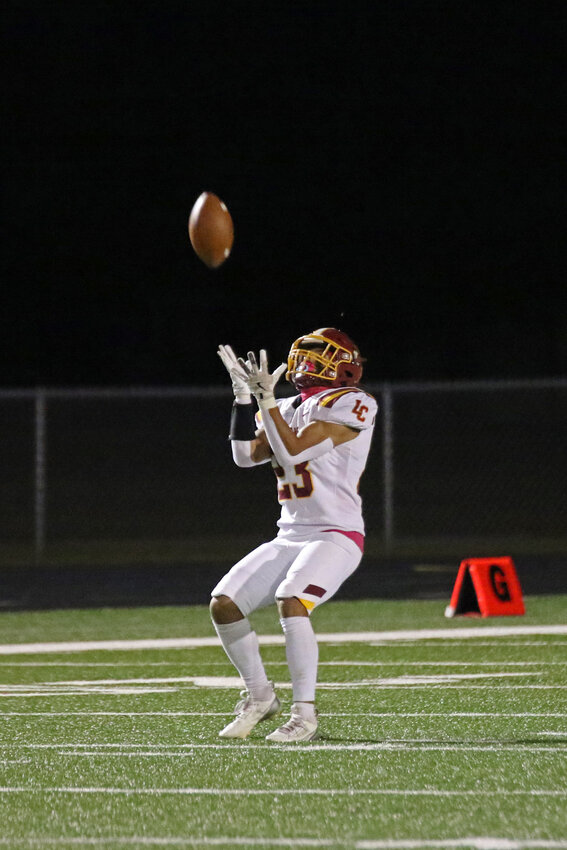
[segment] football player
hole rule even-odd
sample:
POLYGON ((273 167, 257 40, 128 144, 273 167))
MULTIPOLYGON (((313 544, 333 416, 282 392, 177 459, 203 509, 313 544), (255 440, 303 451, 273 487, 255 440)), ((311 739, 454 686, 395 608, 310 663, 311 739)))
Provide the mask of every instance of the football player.
POLYGON ((318 726, 315 698, 319 647, 308 615, 319 605, 330 599, 358 566, 363 554, 364 528, 358 484, 367 462, 377 410, 376 399, 359 387, 364 361, 356 345, 345 333, 334 328, 321 328, 294 341, 287 361, 270 374, 265 350, 260 351, 259 361, 251 351, 246 361, 237 357, 229 345, 220 345, 218 353, 231 378, 234 394, 230 432, 233 459, 240 468, 270 462, 277 478, 277 491, 281 509, 278 535, 242 558, 212 590, 211 615, 215 628, 227 655, 243 679, 246 689, 235 709, 236 718, 218 733, 223 738, 246 738, 259 722, 278 714, 281 707, 272 682, 268 680, 259 651, 258 639, 247 618, 250 612, 276 601, 285 640, 287 661, 294 693, 290 720, 266 737, 269 742, 296 742, 314 740, 318 726), (283 371, 299 393, 293 397, 275 400, 274 388, 283 371), (252 395, 260 408, 255 416, 252 395))

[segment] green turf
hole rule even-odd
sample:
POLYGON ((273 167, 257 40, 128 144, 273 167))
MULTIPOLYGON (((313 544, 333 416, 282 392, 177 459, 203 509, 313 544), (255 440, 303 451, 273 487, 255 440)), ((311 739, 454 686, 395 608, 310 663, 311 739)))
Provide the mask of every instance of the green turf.
MULTIPOLYGON (((105 639, 111 636, 117 639, 133 639, 163 637, 181 637, 213 634, 207 606, 179 607, 172 607, 69 610, 64 613, 58 610, 27 612, 3 612, 0 617, 0 643, 105 639)), ((524 625, 562 623, 567 619, 565 596, 531 596, 526 602, 526 614, 520 618, 457 618, 445 621, 443 612, 449 601, 427 600, 411 603, 405 600, 382 600, 334 601, 315 610, 313 620, 317 631, 379 630, 475 626, 517 623, 524 625)), ((279 632, 279 624, 275 607, 270 607, 256 613, 252 618, 257 629, 265 634, 279 632)))
MULTIPOLYGON (((256 847, 427 848, 442 840, 449 846, 479 848, 507 839, 522 847, 567 847, 567 635, 544 634, 456 637, 453 629, 564 624, 567 597, 528 597, 525 617, 445 620, 440 602, 402 601, 331 602, 316 612, 312 620, 318 632, 445 628, 446 637, 371 642, 321 643, 318 702, 321 736, 318 742, 293 747, 267 744, 264 737, 277 723, 260 724, 246 741, 221 741, 216 733, 229 720, 238 689, 197 686, 183 677, 229 677, 235 674, 219 647, 47 653, 0 656, 0 848, 100 847, 109 850, 155 847, 256 847)), ((207 610, 201 607, 2 614, 0 621, 0 643, 212 635, 207 610)), ((268 673, 278 684, 285 711, 292 701, 283 645, 262 647, 268 673)), ((279 627, 273 609, 253 618, 260 634, 276 633, 279 627)))

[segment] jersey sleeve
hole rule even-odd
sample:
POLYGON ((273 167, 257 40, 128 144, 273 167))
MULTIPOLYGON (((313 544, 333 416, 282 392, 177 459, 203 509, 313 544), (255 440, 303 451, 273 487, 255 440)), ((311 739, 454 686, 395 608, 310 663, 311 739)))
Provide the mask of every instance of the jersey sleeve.
POLYGON ((331 391, 321 398, 318 403, 317 419, 328 422, 347 426, 357 430, 364 430, 373 427, 378 409, 377 403, 374 397, 362 390, 351 388, 345 388, 340 390, 331 391))

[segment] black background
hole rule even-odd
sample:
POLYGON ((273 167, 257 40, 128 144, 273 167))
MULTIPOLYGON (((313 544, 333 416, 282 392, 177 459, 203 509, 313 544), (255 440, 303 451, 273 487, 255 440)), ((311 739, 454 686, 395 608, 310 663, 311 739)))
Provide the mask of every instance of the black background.
POLYGON ((3 235, 0 386, 207 384, 227 379, 215 353, 218 342, 229 342, 240 351, 266 346, 275 366, 297 335, 324 325, 340 326, 355 338, 368 360, 368 380, 544 377, 567 375, 565 66, 567 9, 563 2, 335 2, 217 2, 16 2, 4 3, 3 235), (232 212, 236 234, 233 254, 219 270, 209 271, 194 255, 186 231, 191 204, 204 189, 218 193, 232 212))

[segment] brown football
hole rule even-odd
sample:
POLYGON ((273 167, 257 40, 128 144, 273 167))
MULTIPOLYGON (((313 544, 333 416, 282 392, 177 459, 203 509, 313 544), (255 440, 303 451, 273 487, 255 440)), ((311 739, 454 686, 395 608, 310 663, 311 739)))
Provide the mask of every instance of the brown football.
POLYGON ((226 206, 213 192, 203 192, 197 199, 189 215, 188 230, 191 243, 198 257, 210 268, 218 268, 228 257, 232 248, 234 237, 234 230, 232 218, 226 206))

